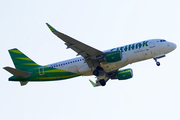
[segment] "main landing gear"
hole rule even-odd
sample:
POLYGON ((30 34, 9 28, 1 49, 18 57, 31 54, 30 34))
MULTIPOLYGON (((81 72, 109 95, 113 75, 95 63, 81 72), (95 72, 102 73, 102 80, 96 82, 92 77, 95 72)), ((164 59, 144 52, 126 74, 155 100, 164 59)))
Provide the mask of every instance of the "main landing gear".
POLYGON ((99 84, 100 82, 101 86, 105 86, 106 85, 106 81, 105 78, 106 74, 103 68, 99 66, 98 65, 94 71, 93 70, 93 75, 95 75, 99 80, 99 84))
POLYGON ((94 70, 93 73, 93 75, 98 76, 99 76, 99 71, 98 70, 94 70))
POLYGON ((101 85, 101 86, 105 86, 106 85, 106 81, 103 79, 99 81, 101 85))
POLYGON ((104 71, 102 67, 98 66, 97 67, 93 72, 93 76, 94 75, 98 77, 100 74, 100 73, 104 73, 104 71))
POLYGON ((160 66, 160 62, 157 61, 157 58, 153 58, 155 61, 157 66, 160 66))

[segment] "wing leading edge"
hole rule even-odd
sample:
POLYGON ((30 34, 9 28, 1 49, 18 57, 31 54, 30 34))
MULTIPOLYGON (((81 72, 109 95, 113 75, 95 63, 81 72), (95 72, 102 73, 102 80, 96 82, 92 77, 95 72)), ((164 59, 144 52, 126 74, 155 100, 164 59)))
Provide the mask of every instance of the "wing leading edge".
POLYGON ((103 54, 103 52, 99 50, 85 44, 77 40, 62 33, 53 28, 52 26, 47 23, 46 24, 53 33, 58 37, 66 43, 64 44, 68 47, 66 48, 71 48, 73 50, 78 54, 76 55, 80 55, 84 57, 86 61, 89 66, 89 67, 93 67, 94 65, 92 64, 98 62, 96 61, 96 57, 103 54))

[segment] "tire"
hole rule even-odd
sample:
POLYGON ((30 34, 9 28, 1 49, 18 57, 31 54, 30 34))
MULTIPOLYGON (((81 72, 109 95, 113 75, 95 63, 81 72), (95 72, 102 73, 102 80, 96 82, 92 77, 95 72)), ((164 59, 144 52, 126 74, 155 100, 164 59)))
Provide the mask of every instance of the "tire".
POLYGON ((99 75, 99 71, 98 70, 94 70, 93 73, 93 75, 98 76, 99 75))
POLYGON ((160 66, 160 62, 157 62, 156 65, 159 66, 160 66))
POLYGON ((106 85, 106 81, 103 79, 99 81, 101 85, 101 86, 105 86, 106 85))

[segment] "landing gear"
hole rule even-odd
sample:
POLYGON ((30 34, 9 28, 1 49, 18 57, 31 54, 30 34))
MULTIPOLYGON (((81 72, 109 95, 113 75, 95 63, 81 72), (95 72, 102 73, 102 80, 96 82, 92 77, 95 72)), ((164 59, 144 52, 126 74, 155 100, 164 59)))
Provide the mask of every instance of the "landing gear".
POLYGON ((106 81, 103 79, 99 81, 101 85, 101 86, 105 86, 106 85, 106 81))
POLYGON ((94 71, 93 72, 93 76, 94 74, 97 78, 97 79, 101 86, 105 86, 107 81, 108 81, 109 78, 106 78, 106 74, 103 68, 99 66, 98 65, 94 71))
POLYGON ((103 68, 102 68, 98 66, 97 67, 93 72, 93 75, 98 76, 99 76, 100 73, 104 72, 103 68))
POLYGON ((157 66, 160 66, 160 62, 157 61, 157 58, 154 58, 155 61, 157 66))
POLYGON ((94 70, 93 73, 93 75, 98 76, 99 76, 99 71, 98 70, 94 70))
POLYGON ((160 62, 156 62, 156 65, 159 66, 160 66, 160 62))

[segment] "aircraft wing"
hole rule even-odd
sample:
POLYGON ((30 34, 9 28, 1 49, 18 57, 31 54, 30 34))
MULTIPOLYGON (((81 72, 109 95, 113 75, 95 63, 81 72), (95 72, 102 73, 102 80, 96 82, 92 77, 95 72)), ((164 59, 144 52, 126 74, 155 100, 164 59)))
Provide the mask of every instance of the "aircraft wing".
POLYGON ((89 66, 89 67, 93 67, 93 63, 97 62, 96 60, 96 56, 104 54, 103 53, 103 52, 94 48, 83 43, 79 41, 64 34, 58 31, 51 26, 47 23, 46 24, 53 33, 58 37, 66 43, 64 44, 68 47, 66 48, 70 48, 74 50, 77 54, 78 55, 80 55, 84 57, 86 61, 89 66))

